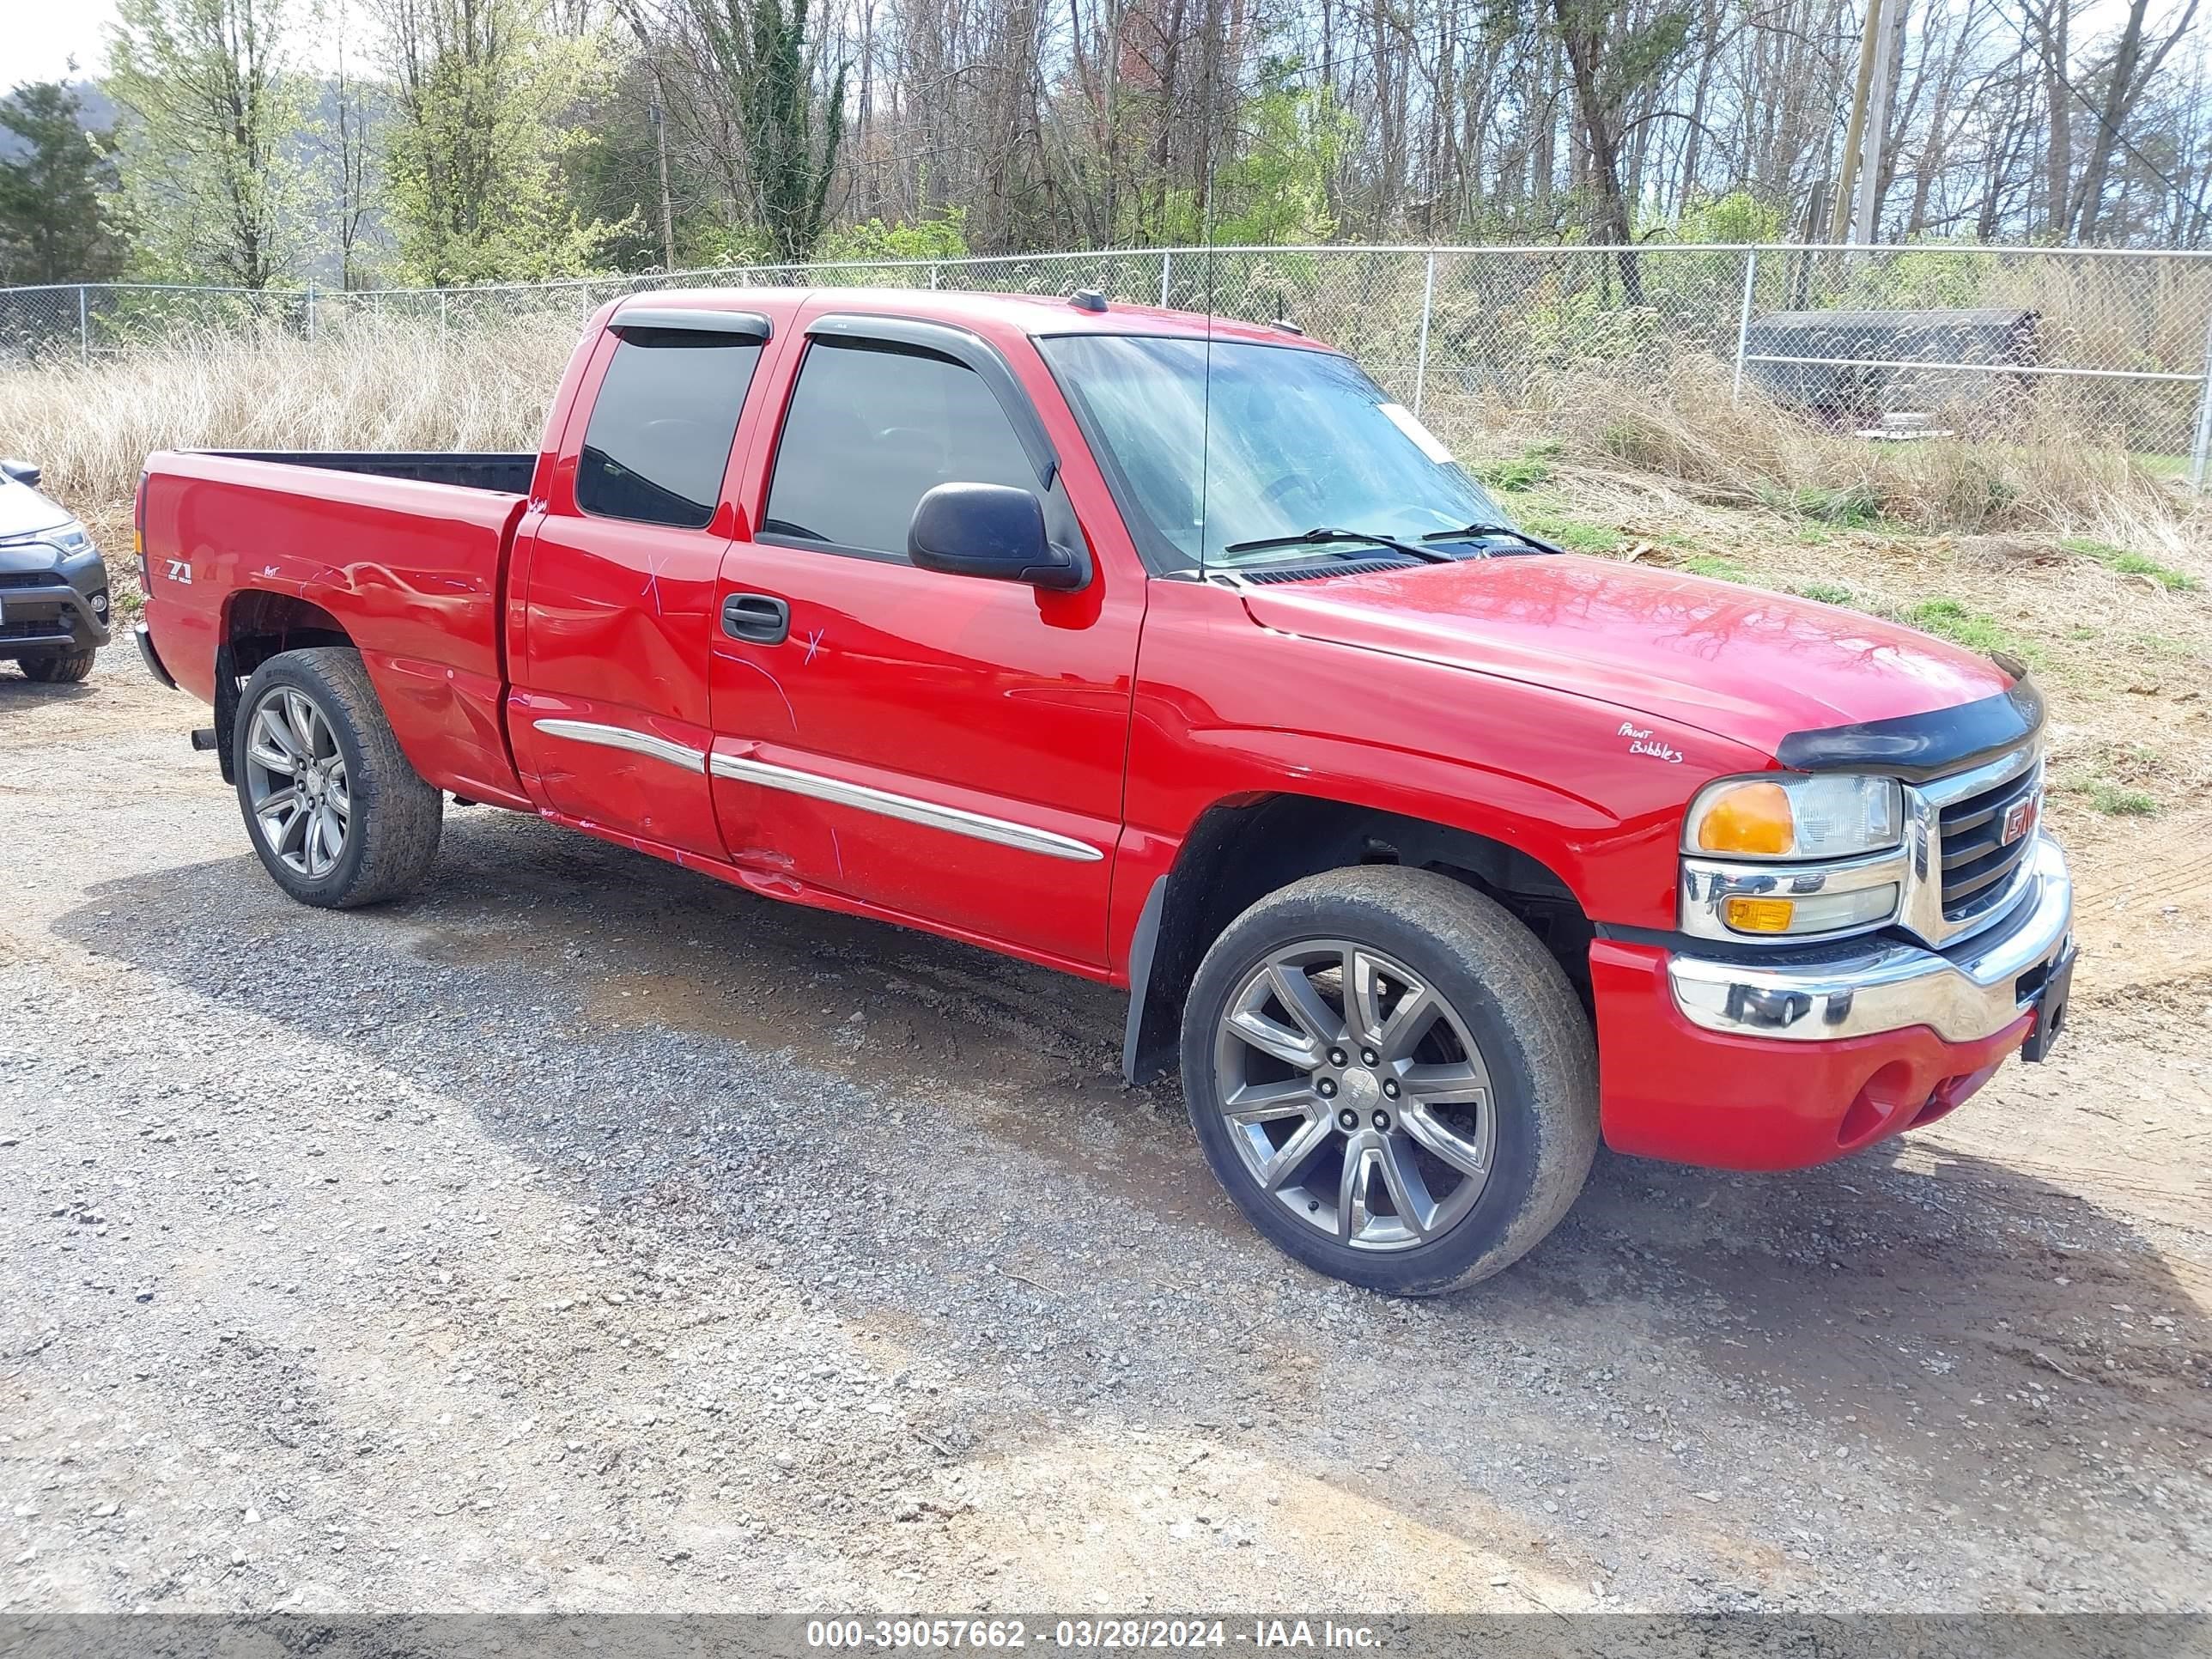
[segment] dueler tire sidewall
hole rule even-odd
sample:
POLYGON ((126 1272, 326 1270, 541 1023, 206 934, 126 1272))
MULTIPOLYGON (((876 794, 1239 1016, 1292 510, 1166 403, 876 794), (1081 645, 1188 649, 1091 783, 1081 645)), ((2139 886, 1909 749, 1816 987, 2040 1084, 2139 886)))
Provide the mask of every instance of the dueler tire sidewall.
POLYGON ((303 657, 289 653, 271 659, 253 674, 242 700, 233 733, 235 789, 252 846, 271 878, 292 896, 309 904, 331 907, 341 904, 357 882, 374 833, 377 782, 344 703, 322 673, 303 657), (268 842, 252 802, 247 754, 255 716, 269 695, 287 687, 313 699, 345 761, 349 811, 345 845, 331 871, 320 878, 310 878, 286 866, 268 842))
MULTIPOLYGON (((1292 887, 1232 923, 1208 953, 1192 984, 1181 1037, 1185 1097, 1197 1136, 1214 1173, 1246 1216, 1272 1243, 1318 1273, 1390 1294, 1431 1295, 1489 1275, 1516 1260, 1551 1227, 1551 1218, 1530 1218, 1531 1206, 1545 1202, 1539 1158, 1548 1140, 1557 1148, 1563 1125, 1546 1120, 1544 1080, 1516 1018, 1474 965, 1431 933, 1383 908, 1352 897, 1310 897, 1292 887), (1439 1240, 1400 1250, 1355 1250, 1317 1232, 1261 1190, 1240 1158, 1219 1106, 1214 1072, 1215 1035, 1231 993, 1262 957, 1287 945, 1321 939, 1345 939, 1371 945, 1428 977, 1465 1022, 1489 1074, 1497 1127, 1491 1176, 1467 1216, 1439 1240)), ((1577 1190, 1591 1155, 1587 1147, 1563 1149, 1582 1164, 1571 1177, 1577 1190)), ((1562 976, 1551 990, 1571 997, 1562 976)))

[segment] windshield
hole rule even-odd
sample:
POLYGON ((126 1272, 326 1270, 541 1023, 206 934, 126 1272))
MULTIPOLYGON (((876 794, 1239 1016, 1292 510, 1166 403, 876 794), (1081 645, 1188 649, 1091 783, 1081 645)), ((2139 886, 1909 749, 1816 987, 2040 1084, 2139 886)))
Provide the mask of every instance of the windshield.
POLYGON ((1477 524, 1505 525, 1511 521, 1426 429, 1346 357, 1328 352, 1238 342, 1212 342, 1209 392, 1207 343, 1199 339, 1084 334, 1037 342, 1096 444, 1109 451, 1125 512, 1139 515, 1182 564, 1230 567, 1296 557, 1374 557, 1376 548, 1337 540, 1309 548, 1243 548, 1239 544, 1297 536, 1323 527, 1410 541, 1477 524))

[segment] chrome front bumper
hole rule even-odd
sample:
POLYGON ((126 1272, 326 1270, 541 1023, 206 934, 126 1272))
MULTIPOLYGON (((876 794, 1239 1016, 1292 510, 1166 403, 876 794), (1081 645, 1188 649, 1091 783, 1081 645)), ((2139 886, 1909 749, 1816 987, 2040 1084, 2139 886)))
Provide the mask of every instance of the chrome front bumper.
POLYGON ((1948 1042, 1971 1042, 1995 1035, 2020 1017, 2070 940, 2072 893, 2064 857, 2056 841, 2039 834, 2024 890, 2003 921, 1942 951, 1890 941, 1853 940, 1829 953, 1770 965, 1677 954, 1668 959, 1669 981, 1675 1005, 1685 1017, 1704 1029, 1736 1035, 1795 1040, 1832 1040, 1926 1025, 1948 1042))

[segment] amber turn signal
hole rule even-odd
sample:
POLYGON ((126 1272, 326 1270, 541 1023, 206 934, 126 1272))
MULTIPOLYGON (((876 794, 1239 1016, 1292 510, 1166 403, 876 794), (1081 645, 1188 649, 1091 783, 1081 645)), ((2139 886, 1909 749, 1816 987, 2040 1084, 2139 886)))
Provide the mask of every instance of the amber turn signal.
POLYGON ((1755 933, 1778 933, 1789 931, 1796 909, 1792 901, 1785 899, 1737 896, 1727 899, 1723 911, 1727 926, 1739 932, 1755 933))
POLYGON ((1778 855, 1790 851, 1795 839, 1789 793, 1778 782, 1748 781, 1727 789, 1708 807, 1698 826, 1698 847, 1704 851, 1778 855))

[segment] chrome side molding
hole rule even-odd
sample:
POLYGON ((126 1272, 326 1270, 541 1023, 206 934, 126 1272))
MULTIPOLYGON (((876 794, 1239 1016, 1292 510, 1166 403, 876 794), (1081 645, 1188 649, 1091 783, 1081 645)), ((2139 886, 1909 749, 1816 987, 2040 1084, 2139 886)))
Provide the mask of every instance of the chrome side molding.
POLYGON ((750 759, 716 753, 709 757, 709 770, 717 776, 797 794, 1018 849, 1075 861, 1102 860, 1103 850, 1084 842, 1048 830, 843 781, 750 759))
POLYGON ((1021 850, 1075 861, 1099 861, 1105 856, 1102 848, 1056 832, 769 763, 716 753, 710 755, 684 744, 625 727, 562 718, 540 718, 532 722, 536 729, 558 738, 640 753, 684 769, 797 794, 1021 850))
POLYGON ((623 727, 560 718, 542 718, 532 722, 537 730, 570 740, 627 750, 654 758, 695 774, 705 771, 707 757, 703 751, 666 739, 623 727))

